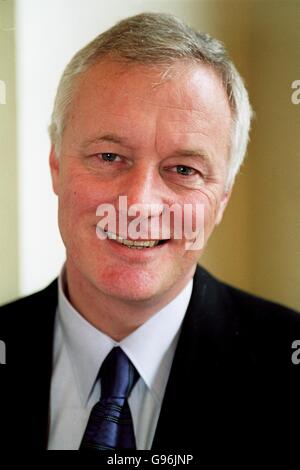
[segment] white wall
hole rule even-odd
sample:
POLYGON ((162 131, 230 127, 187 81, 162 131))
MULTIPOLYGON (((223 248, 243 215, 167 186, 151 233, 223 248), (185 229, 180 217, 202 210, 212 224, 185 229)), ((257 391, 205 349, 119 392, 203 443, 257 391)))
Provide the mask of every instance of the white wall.
MULTIPOLYGON (((60 239, 56 221, 57 206, 56 197, 52 194, 47 161, 50 147, 47 131, 57 84, 65 66, 75 52, 98 34, 124 17, 144 11, 163 11, 173 13, 193 24, 200 21, 198 12, 202 2, 197 0, 160 1, 154 0, 77 0, 16 0, 16 29, 18 130, 19 186, 19 215, 20 295, 24 295, 42 287, 52 280, 58 273, 64 259, 64 248, 60 239)), ((206 22, 202 13, 201 22, 206 22)))

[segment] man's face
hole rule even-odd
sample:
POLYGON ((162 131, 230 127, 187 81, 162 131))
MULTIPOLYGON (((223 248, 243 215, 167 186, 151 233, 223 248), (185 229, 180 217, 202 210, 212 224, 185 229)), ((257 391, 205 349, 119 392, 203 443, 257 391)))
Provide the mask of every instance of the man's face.
MULTIPOLYGON (((228 169, 231 117, 230 109, 220 79, 208 66, 188 66, 180 62, 172 79, 161 81, 158 69, 137 65, 126 67, 106 59, 90 68, 80 79, 70 109, 58 161, 52 149, 50 161, 54 189, 59 198, 59 223, 62 236, 67 252, 67 268, 75 270, 82 285, 92 286, 94 290, 116 298, 131 301, 159 299, 167 292, 185 284, 192 275, 202 250, 186 250, 186 240, 172 238, 172 226, 170 240, 153 248, 133 249, 109 239, 99 239, 96 234, 96 228, 99 218, 96 214, 98 206, 105 203, 113 205, 118 216, 119 196, 127 196, 127 205, 144 204, 192 205, 194 219, 196 204, 202 204, 204 208, 204 234, 206 243, 215 225, 220 221, 228 199, 225 186, 228 169)), ((148 218, 161 218, 159 211, 148 218)))

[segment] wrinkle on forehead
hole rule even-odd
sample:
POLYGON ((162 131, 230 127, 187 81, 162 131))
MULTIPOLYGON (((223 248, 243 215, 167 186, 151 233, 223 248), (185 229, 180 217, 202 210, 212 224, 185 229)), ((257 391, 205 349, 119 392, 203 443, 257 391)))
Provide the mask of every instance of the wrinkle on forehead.
POLYGON ((101 63, 89 68, 74 98, 71 115, 74 133, 72 138, 79 139, 78 135, 82 130, 85 138, 92 138, 104 133, 117 134, 132 141, 130 146, 144 146, 152 141, 163 143, 177 136, 174 140, 184 144, 184 134, 188 136, 197 135, 211 141, 210 146, 227 139, 230 146, 228 137, 230 132, 231 116, 231 111, 221 79, 209 66, 203 65, 185 68, 181 65, 181 74, 167 79, 158 84, 153 85, 159 74, 154 69, 137 65, 125 70, 117 64, 107 64, 101 63), (143 135, 138 138, 137 133, 138 129, 143 135))
MULTIPOLYGON (((105 91, 110 88, 113 82, 117 83, 117 93, 119 97, 130 97, 145 103, 153 104, 172 109, 195 110, 194 103, 194 96, 200 96, 202 90, 205 95, 206 100, 211 94, 212 102, 221 99, 227 104, 230 111, 228 100, 221 77, 218 74, 210 65, 183 60, 178 60, 170 66, 159 65, 155 66, 133 63, 126 64, 117 62, 105 57, 104 59, 93 65, 83 73, 80 81, 83 86, 88 86, 89 80, 98 74, 99 79, 97 83, 93 83, 93 91, 103 96, 105 91), (130 85, 136 74, 142 77, 134 91, 134 97, 132 91, 128 92, 128 84, 130 85), (188 80, 190 92, 186 92, 186 84, 188 80), (140 86, 144 78, 145 86, 140 86), (106 80, 109 76, 110 80, 106 80)), ((82 87, 77 87, 77 91, 82 92, 82 87)), ((113 99, 114 95, 109 97, 113 99)))

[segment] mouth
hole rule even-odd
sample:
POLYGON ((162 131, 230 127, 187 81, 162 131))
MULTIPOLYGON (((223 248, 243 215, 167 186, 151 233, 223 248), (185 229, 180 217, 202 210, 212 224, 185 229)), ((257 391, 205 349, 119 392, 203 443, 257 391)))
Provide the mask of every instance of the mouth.
POLYGON ((168 242, 169 241, 168 239, 156 240, 132 240, 124 238, 112 232, 106 231, 105 232, 106 234, 108 239, 112 240, 119 244, 126 246, 127 248, 134 249, 142 250, 156 247, 157 246, 162 245, 168 242))

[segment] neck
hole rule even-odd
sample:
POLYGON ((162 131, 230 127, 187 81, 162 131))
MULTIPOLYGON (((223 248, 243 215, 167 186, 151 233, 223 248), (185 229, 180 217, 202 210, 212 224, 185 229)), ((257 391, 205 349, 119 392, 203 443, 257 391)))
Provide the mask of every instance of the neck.
POLYGON ((67 261, 66 266, 66 273, 67 289, 66 294, 73 307, 91 324, 99 330, 106 334, 114 340, 118 342, 127 336, 143 324, 153 315, 174 299, 184 288, 193 276, 196 268, 195 266, 184 278, 179 280, 175 285, 157 298, 135 301, 120 299, 109 295, 98 288, 83 277, 73 264, 67 261))

